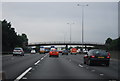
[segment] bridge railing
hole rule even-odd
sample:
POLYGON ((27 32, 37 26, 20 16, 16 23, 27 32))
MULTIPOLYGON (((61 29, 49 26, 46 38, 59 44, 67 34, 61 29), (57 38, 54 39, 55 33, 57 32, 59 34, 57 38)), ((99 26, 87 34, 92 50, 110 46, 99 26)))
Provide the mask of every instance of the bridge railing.
MULTIPOLYGON (((30 45, 43 44, 71 44, 69 43, 74 44, 81 44, 83 43, 79 41, 70 41, 72 42, 68 41, 51 41, 49 42, 39 42, 31 43, 27 44, 30 45)), ((101 45, 105 45, 103 43, 93 42, 84 42, 83 44, 92 44, 101 45)))

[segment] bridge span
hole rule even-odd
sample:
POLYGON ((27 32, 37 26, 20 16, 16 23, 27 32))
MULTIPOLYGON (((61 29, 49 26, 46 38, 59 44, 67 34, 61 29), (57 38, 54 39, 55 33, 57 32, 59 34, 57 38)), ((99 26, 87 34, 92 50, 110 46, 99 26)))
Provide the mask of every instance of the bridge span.
POLYGON ((91 46, 106 46, 102 43, 98 43, 92 42, 85 42, 82 44, 81 42, 75 41, 71 42, 69 41, 63 42, 65 41, 53 41, 51 42, 39 42, 33 43, 29 43, 28 46, 42 46, 55 45, 78 45, 91 46))

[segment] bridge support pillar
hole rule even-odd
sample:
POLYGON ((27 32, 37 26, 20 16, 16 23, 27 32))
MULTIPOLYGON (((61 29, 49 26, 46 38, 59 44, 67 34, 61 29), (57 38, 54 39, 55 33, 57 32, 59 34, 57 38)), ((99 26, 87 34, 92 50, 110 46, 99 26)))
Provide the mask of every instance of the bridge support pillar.
POLYGON ((85 51, 87 47, 85 44, 85 51))
POLYGON ((68 45, 66 45, 65 49, 68 50, 68 45))

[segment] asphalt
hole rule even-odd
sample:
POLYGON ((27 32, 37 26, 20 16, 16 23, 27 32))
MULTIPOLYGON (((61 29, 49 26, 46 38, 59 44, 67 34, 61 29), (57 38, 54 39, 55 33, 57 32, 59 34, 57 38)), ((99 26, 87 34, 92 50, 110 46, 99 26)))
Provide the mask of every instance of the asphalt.
POLYGON ((16 78, 20 77, 21 74, 25 72, 28 68, 32 68, 22 77, 20 78, 23 80, 33 80, 52 79, 67 79, 88 80, 88 79, 90 80, 94 79, 95 80, 99 79, 102 80, 115 80, 117 81, 118 77, 118 73, 119 69, 118 64, 119 63, 118 60, 111 59, 110 61, 110 65, 111 66, 107 67, 103 65, 98 65, 90 66, 83 64, 83 54, 71 55, 62 55, 60 54, 58 58, 56 57, 49 57, 49 55, 47 54, 27 54, 24 56, 16 56, 8 55, 3 56, 3 66, 2 66, 4 73, 5 71, 6 79, 11 79, 16 80, 16 78))

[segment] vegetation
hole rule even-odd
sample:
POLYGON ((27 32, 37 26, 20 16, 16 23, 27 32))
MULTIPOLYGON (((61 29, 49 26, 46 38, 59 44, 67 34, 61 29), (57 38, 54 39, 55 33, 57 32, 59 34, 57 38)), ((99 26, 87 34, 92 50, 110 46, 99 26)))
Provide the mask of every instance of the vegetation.
POLYGON ((22 47, 24 49, 28 49, 26 47, 28 43, 28 39, 26 34, 22 33, 24 34, 20 35, 19 34, 17 35, 16 31, 15 33, 15 28, 11 27, 11 22, 8 22, 5 20, 1 21, 0 22, 1 24, 2 22, 2 52, 12 52, 15 47, 22 47))
POLYGON ((120 49, 120 36, 119 38, 112 40, 114 39, 109 38, 106 40, 105 45, 107 50, 111 50, 112 52, 112 50, 119 51, 120 49))

